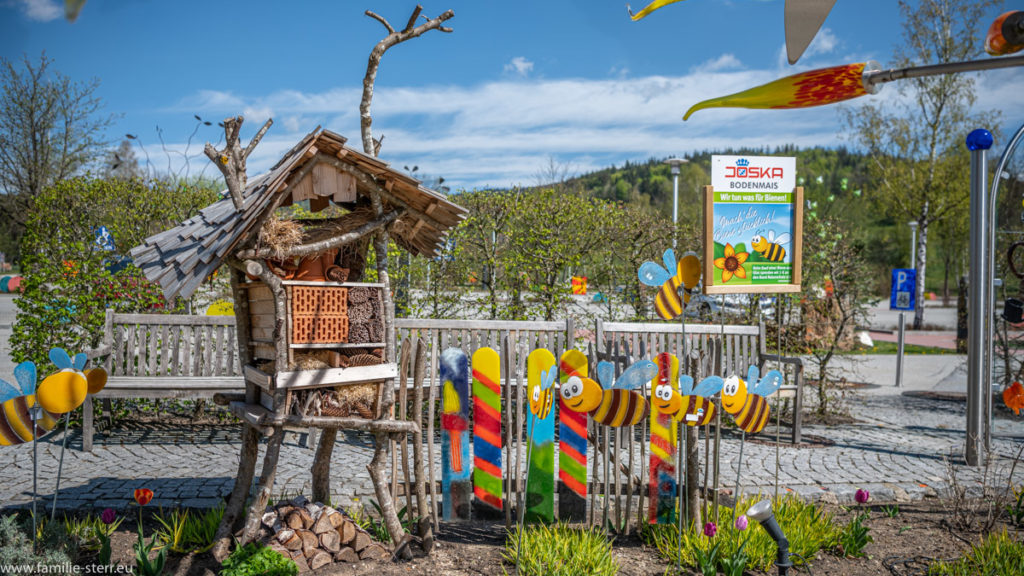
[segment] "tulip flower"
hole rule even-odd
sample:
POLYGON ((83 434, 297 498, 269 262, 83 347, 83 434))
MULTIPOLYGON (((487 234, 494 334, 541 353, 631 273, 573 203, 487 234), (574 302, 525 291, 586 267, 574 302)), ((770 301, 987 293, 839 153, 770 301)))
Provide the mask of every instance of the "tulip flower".
POLYGON ((704 535, 710 538, 714 537, 717 532, 717 525, 713 522, 709 522, 704 525, 703 531, 704 535))
POLYGON ((867 503, 870 497, 869 491, 862 489, 858 489, 855 494, 855 499, 857 503, 862 504, 867 503))
POLYGON ((740 531, 745 531, 748 527, 749 523, 748 519, 746 515, 739 515, 735 520, 734 524, 736 529, 740 531))

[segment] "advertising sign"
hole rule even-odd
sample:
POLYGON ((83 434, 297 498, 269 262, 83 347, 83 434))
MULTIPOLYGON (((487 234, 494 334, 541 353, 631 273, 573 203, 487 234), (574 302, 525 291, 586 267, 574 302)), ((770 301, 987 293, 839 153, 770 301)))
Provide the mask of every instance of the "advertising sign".
POLYGON ((712 156, 712 186, 705 187, 705 252, 704 265, 705 293, 775 293, 800 291, 802 242, 803 189, 795 186, 795 157, 712 156))
POLYGON ((911 311, 915 309, 916 289, 916 270, 912 269, 893 269, 892 276, 890 302, 890 310, 896 310, 911 311))

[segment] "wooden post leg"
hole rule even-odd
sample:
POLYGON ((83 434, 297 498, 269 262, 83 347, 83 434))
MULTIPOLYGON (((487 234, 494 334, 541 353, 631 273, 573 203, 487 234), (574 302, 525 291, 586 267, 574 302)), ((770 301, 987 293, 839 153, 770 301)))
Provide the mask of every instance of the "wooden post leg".
POLYGON ((108 398, 104 398, 103 401, 104 414, 107 422, 107 429, 112 428, 113 424, 113 418, 112 401, 108 398))
POLYGON ((83 404, 82 446, 83 452, 91 452, 93 448, 94 416, 94 402, 92 396, 87 396, 83 404))
POLYGON ((238 542, 241 547, 254 540, 260 525, 262 515, 270 498, 276 474, 277 466, 284 434, 283 427, 274 427, 273 435, 269 439, 263 462, 263 466, 257 491, 251 503, 246 517, 242 535, 238 542))
POLYGON ((321 432, 311 470, 312 476, 312 501, 330 505, 330 472, 331 460, 337 436, 337 429, 327 428, 321 432))
MULTIPOLYGON (((381 508, 382 518, 393 543, 397 545, 403 543, 405 536, 405 532, 397 515, 388 483, 385 474, 388 448, 390 439, 388 433, 376 432, 375 437, 374 455, 367 468, 374 486, 376 496, 381 508)), ((401 557, 406 560, 413 558, 408 547, 403 547, 401 557)))
POLYGON ((216 534, 212 551, 214 558, 221 562, 226 558, 228 554, 232 536, 241 517, 241 512, 249 492, 254 474, 256 461, 258 456, 258 432, 250 426, 244 426, 242 436, 242 445, 238 472, 235 483, 216 534))

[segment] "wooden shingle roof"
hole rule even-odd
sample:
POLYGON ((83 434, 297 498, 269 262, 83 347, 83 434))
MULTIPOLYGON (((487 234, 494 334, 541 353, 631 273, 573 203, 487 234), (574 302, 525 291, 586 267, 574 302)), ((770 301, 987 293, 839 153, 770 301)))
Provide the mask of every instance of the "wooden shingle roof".
POLYGON ((391 227, 391 236, 401 246, 415 255, 437 256, 449 231, 465 217, 467 210, 447 200, 444 195, 423 186, 419 181, 389 167, 387 163, 345 145, 346 139, 338 134, 318 128, 306 136, 265 174, 250 179, 243 195, 243 210, 236 210, 229 196, 212 204, 178 226, 150 237, 130 251, 132 258, 148 279, 160 285, 169 300, 177 296, 188 297, 234 252, 253 242, 264 219, 268 217, 290 191, 290 187, 309 173, 313 165, 325 162, 356 176, 358 194, 367 195, 371 189, 380 193, 387 209, 402 208, 406 211, 391 227))

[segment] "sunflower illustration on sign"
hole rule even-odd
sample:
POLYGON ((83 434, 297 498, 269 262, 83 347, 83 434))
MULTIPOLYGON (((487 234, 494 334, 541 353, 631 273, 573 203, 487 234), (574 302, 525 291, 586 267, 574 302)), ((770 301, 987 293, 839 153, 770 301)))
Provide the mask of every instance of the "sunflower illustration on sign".
POLYGON ((727 242, 724 249, 724 255, 719 258, 715 258, 713 262, 714 266, 721 271, 721 282, 728 283, 734 276, 743 279, 747 279, 747 272, 743 265, 747 260, 749 256, 749 252, 736 252, 732 244, 727 242))

